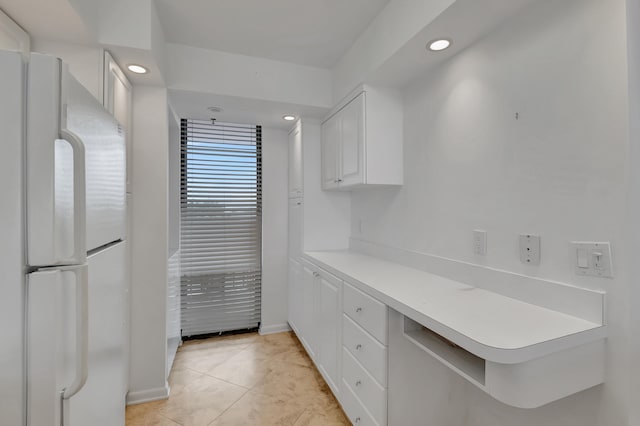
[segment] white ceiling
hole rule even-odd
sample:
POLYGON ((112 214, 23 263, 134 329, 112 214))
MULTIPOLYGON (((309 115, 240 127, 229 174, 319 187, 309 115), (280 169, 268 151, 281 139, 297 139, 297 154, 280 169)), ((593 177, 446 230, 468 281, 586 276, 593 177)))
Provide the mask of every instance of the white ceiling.
POLYGON ((167 41, 192 46, 330 69, 349 48, 360 34, 386 5, 388 0, 182 0, 156 0, 159 15, 167 41))
POLYGON ((73 43, 82 44, 92 41, 92 31, 86 25, 82 17, 74 8, 71 3, 81 1, 79 0, 0 0, 0 8, 23 28, 33 38, 37 38, 64 41, 73 43))
POLYGON ((231 122, 253 124, 259 124, 265 127, 289 130, 293 124, 282 119, 284 115, 290 114, 295 116, 320 120, 327 114, 328 110, 323 108, 243 98, 239 97, 218 95, 170 89, 169 94, 169 101, 176 114, 181 118, 206 119, 215 118, 222 122, 231 122), (211 106, 224 108, 221 113, 212 113, 206 109, 211 106))

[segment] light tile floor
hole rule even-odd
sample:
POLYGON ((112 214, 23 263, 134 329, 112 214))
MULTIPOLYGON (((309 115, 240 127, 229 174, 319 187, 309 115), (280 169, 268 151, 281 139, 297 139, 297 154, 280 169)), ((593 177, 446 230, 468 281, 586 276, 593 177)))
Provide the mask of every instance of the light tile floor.
POLYGON ((169 379, 171 394, 168 400, 151 402, 127 407, 126 426, 240 426, 244 425, 313 426, 333 426, 350 424, 330 390, 293 333, 289 332, 263 336, 254 333, 185 342, 178 352, 169 379))

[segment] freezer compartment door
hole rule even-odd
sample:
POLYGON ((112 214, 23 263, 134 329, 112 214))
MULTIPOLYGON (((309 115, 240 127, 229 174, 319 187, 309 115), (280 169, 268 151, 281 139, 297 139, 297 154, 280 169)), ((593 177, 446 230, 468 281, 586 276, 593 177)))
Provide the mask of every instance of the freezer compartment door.
POLYGON ((78 266, 44 270, 28 274, 27 281, 27 422, 28 426, 59 426, 65 424, 63 408, 63 400, 73 397, 84 386, 87 376, 88 340, 88 312, 87 308, 88 294, 88 265, 78 266))
POLYGON ((126 243, 121 242, 88 257, 89 271, 89 329, 88 378, 85 386, 66 403, 68 426, 124 426, 125 402, 127 387, 127 364, 125 342, 128 335, 125 329, 126 313, 127 309, 125 288, 126 284, 126 243))
POLYGON ((31 54, 28 70, 27 126, 26 138, 27 144, 27 218, 28 240, 27 261, 30 266, 43 266, 81 264, 86 260, 85 209, 85 150, 81 140, 70 132, 61 131, 60 125, 63 99, 61 92, 62 65, 59 59, 47 55, 31 54))
POLYGON ((106 111, 102 105, 63 67, 62 74, 62 90, 66 105, 63 109, 62 128, 78 136, 83 143, 86 153, 86 192, 87 226, 86 244, 89 251, 115 241, 124 239, 126 234, 126 179, 125 136, 124 131, 112 115, 106 111))

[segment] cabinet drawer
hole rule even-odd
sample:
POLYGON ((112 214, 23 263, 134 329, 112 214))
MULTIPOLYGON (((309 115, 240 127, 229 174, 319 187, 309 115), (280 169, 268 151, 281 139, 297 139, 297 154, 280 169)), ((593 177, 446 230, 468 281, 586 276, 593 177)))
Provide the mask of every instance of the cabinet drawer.
POLYGON ((375 380, 356 360, 347 349, 343 348, 342 358, 343 362, 343 381, 347 384, 378 423, 383 423, 387 416, 387 398, 386 389, 379 384, 375 380))
POLYGON ((345 283, 343 292, 343 312, 345 313, 382 343, 387 346, 388 324, 388 310, 386 305, 346 283, 345 283))
POLYGON ((383 387, 387 387, 387 348, 375 339, 346 315, 343 315, 343 345, 383 387))
POLYGON ((386 421, 378 423, 371 415, 355 395, 347 383, 343 381, 341 388, 341 396, 342 394, 341 402, 347 416, 353 425, 358 426, 386 426, 386 421))

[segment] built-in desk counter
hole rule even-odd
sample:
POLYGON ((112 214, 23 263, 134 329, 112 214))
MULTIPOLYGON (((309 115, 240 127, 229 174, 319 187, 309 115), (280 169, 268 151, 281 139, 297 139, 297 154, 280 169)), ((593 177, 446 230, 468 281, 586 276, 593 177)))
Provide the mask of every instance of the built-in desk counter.
POLYGON ((526 408, 536 407, 604 382, 604 345, 607 327, 602 323, 597 323, 518 300, 406 266, 350 251, 317 251, 304 253, 306 258, 377 299, 404 316, 404 333, 408 339, 499 400, 511 405, 526 408))

